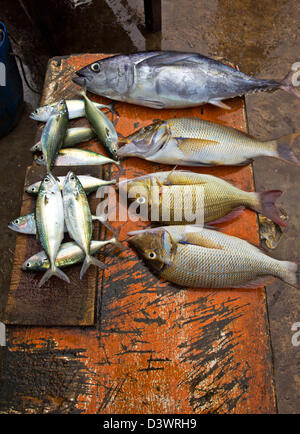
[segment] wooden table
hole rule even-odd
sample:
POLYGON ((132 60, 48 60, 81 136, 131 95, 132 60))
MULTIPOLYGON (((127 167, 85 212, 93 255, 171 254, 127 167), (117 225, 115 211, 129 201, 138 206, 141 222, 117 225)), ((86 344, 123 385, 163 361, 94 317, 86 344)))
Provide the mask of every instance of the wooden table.
MULTIPOLYGON (((59 324, 59 318, 47 326, 27 326, 26 314, 18 318, 17 325, 8 326, 5 362, 2 371, 4 383, 0 397, 2 409, 9 412, 44 413, 54 412, 111 413, 274 413, 275 407, 269 329, 264 288, 253 290, 224 290, 178 289, 154 277, 133 250, 129 249, 124 252, 103 258, 108 266, 107 270, 98 274, 98 284, 92 307, 88 302, 86 307, 95 311, 87 323, 80 323, 80 317, 71 324, 59 324)), ((239 98, 229 101, 232 110, 226 111, 208 105, 194 109, 158 111, 118 102, 116 108, 120 115, 116 130, 125 136, 158 118, 166 119, 175 116, 196 116, 232 126, 243 131, 247 130, 244 102, 239 98)), ((79 68, 105 56, 94 54, 87 54, 53 59, 49 62, 42 101, 48 103, 63 97, 72 97, 77 88, 70 78, 79 68)), ((252 166, 196 169, 195 171, 217 175, 246 190, 254 190, 252 166)), ((257 214, 247 209, 242 216, 222 227, 226 232, 243 238, 253 243, 258 243, 257 214)), ((127 177, 131 177, 167 168, 134 158, 125 160, 124 165, 127 177)), ((128 231, 142 227, 147 223, 126 222, 122 224, 121 239, 125 239, 128 231)), ((67 297, 63 288, 61 300, 57 290, 56 303, 59 310, 67 300, 72 300, 73 290, 70 284, 67 297)), ((14 288, 10 290, 10 324, 14 323, 14 288)), ((33 311, 43 305, 43 293, 38 295, 40 304, 32 305, 33 311)), ((114 169, 105 167, 105 177, 114 176, 114 169)), ((94 141, 91 147, 100 151, 102 147, 94 141)), ((105 98, 91 96, 94 101, 105 102, 105 98)), ((86 120, 77 120, 76 124, 86 123, 86 120)), ((31 298, 36 289, 32 285, 31 298)), ((15 262, 19 245, 17 241, 15 262)))

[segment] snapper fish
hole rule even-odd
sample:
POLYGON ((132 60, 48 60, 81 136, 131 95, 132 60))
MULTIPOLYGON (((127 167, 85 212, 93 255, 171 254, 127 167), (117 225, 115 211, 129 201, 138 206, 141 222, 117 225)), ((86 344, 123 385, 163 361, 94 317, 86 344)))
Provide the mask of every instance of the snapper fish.
POLYGON ((173 171, 158 172, 131 179, 120 181, 118 187, 120 192, 125 189, 128 197, 142 205, 147 204, 151 221, 155 221, 168 225, 193 223, 196 219, 196 209, 200 213, 204 223, 220 223, 236 217, 247 207, 269 218, 281 226, 286 226, 274 202, 281 196, 282 191, 278 190, 259 192, 251 192, 243 191, 222 179, 211 175, 200 174, 188 171, 171 170, 173 171), (151 210, 158 210, 157 218, 153 220, 151 210))
POLYGON ((138 157, 152 162, 175 165, 194 166, 237 165, 243 165, 248 164, 256 158, 265 156, 280 159, 292 164, 300 165, 299 161, 290 147, 299 139, 300 133, 296 133, 273 140, 261 141, 233 128, 197 118, 175 118, 164 121, 158 121, 140 129, 119 142, 124 145, 118 149, 119 158, 130 157, 138 157))
POLYGON ((278 89, 282 89, 299 98, 300 91, 293 83, 293 70, 281 81, 260 79, 249 76, 232 67, 217 60, 209 58, 197 53, 190 53, 171 51, 152 51, 150 52, 140 52, 127 55, 118 55, 96 61, 77 71, 73 81, 82 86, 86 85, 87 89, 95 94, 105 96, 111 99, 158 109, 195 107, 207 103, 227 109, 229 108, 222 100, 246 94, 263 91, 274 91, 278 89))
POLYGON ((196 225, 189 225, 185 226, 169 226, 130 232, 128 241, 138 252, 153 271, 165 280, 184 287, 209 288, 255 288, 263 286, 271 282, 272 277, 278 278, 292 286, 299 288, 299 263, 275 259, 267 255, 257 247, 244 240, 210 229, 205 229, 196 225))

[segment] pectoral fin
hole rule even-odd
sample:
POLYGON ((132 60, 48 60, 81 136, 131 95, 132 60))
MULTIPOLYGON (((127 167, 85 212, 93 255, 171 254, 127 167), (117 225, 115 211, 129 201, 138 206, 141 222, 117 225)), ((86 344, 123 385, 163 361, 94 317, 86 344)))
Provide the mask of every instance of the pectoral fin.
POLYGON ((205 237, 200 233, 194 232, 190 232, 192 233, 185 233, 184 238, 180 243, 183 244, 188 244, 197 245, 197 246, 206 248, 213 249, 223 250, 223 247, 212 240, 209 239, 205 237))
POLYGON ((153 108, 158 109, 162 109, 166 106, 160 101, 154 100, 148 99, 150 98, 136 97, 135 100, 142 105, 153 108))
POLYGON ((209 146, 216 146, 221 144, 219 142, 206 139, 192 139, 188 138, 186 139, 177 139, 179 149, 187 156, 198 152, 208 147, 209 146))
POLYGON ((209 103, 220 108, 226 109, 227 110, 231 110, 231 107, 227 105, 220 100, 212 100, 214 99, 208 101, 208 103, 209 103))

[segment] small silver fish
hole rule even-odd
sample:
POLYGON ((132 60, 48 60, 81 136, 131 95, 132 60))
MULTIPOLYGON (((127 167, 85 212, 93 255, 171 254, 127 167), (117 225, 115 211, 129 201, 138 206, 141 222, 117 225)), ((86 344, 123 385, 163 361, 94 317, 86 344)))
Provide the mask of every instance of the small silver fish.
POLYGON ((48 258, 50 264, 50 268, 43 276, 39 284, 39 288, 52 276, 54 275, 69 283, 70 281, 68 277, 55 265, 55 260, 64 236, 64 213, 62 196, 58 185, 53 175, 47 173, 41 184, 37 198, 36 205, 36 213, 35 211, 37 232, 38 238, 48 258))
POLYGON ((222 100, 260 91, 274 91, 278 89, 282 89, 299 98, 300 92, 292 80, 294 72, 292 71, 281 81, 258 79, 247 75, 221 62, 196 53, 189 53, 170 51, 152 51, 135 53, 127 55, 118 55, 99 60, 88 65, 76 72, 77 77, 72 78, 74 82, 82 86, 86 85, 88 90, 98 95, 102 95, 112 99, 159 109, 192 107, 207 103, 228 109, 228 106, 222 100))
MULTIPOLYGON (((40 107, 35 110, 30 114, 30 118, 42 122, 47 122, 49 118, 54 112, 58 102, 54 102, 54 103, 40 107)), ((85 116, 85 110, 83 101, 79 99, 75 99, 71 100, 65 100, 67 105, 68 113, 68 118, 73 119, 85 116)), ((94 105, 99 109, 106 109, 111 112, 118 116, 117 112, 114 110, 113 106, 114 102, 108 105, 105 105, 93 102, 94 105)))
POLYGON ((205 229, 196 225, 189 225, 185 226, 169 226, 130 232, 129 242, 138 252, 153 271, 163 278, 182 287, 212 288, 255 288, 263 286, 270 282, 270 276, 277 277, 292 286, 299 288, 299 263, 279 260, 269 257, 257 247, 241 239, 210 229, 205 229))
MULTIPOLYGON (((89 194, 95 191, 99 188, 104 186, 113 185, 117 183, 116 179, 109 180, 105 180, 88 175, 77 175, 86 193, 89 194)), ((28 194, 33 195, 38 194, 39 186, 40 188, 41 181, 32 184, 28 186, 25 190, 28 194)), ((56 178, 61 191, 66 177, 64 176, 59 176, 56 178)))
MULTIPOLYGON (((68 129, 65 136, 62 144, 62 148, 70 147, 80 143, 88 141, 95 137, 95 134, 91 128, 83 127, 74 127, 76 128, 72 128, 68 129)), ((41 140, 34 145, 30 148, 30 151, 35 152, 41 152, 42 148, 41 140)))
POLYGON ((289 147, 300 138, 300 133, 295 133, 278 139, 266 141, 260 141, 231 127, 226 126, 197 118, 176 118, 163 121, 158 121, 137 131, 126 138, 119 141, 126 144, 118 150, 119 157, 138 157, 149 161, 166 164, 193 166, 236 165, 244 165, 249 163, 255 158, 264 156, 277 158, 299 166, 300 162, 289 147))
MULTIPOLYGON (((82 149, 70 148, 66 148, 60 150, 55 161, 55 166, 76 166, 93 165, 116 164, 117 166, 121 166, 119 162, 111 159, 98 153, 91 151, 82 149)), ((40 165, 45 165, 44 155, 40 155, 34 160, 40 165)))
POLYGON ((79 180, 73 172, 69 172, 65 180, 62 191, 63 197, 65 220, 70 237, 75 241, 85 254, 85 259, 80 274, 80 279, 81 279, 91 264, 103 269, 105 268, 105 265, 97 259, 91 256, 91 246, 90 248, 92 233, 92 220, 91 213, 86 194, 79 180))

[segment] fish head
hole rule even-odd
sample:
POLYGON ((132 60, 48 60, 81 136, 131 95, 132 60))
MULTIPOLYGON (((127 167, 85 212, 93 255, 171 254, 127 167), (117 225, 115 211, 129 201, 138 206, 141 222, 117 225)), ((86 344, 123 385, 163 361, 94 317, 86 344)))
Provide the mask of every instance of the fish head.
POLYGON ((30 148, 30 151, 34 153, 34 152, 38 152, 41 151, 41 143, 40 141, 38 142, 30 148))
POLYGON ((41 183, 38 194, 55 194, 60 193, 60 190, 59 185, 54 176, 50 173, 48 173, 44 178, 41 183))
POLYGON ((54 110, 59 113, 63 115, 64 115, 68 114, 68 110, 67 105, 65 99, 62 99, 56 104, 54 110))
POLYGON ((46 122, 53 113, 54 109, 54 106, 50 105, 46 105, 48 106, 42 106, 34 110, 29 116, 32 119, 37 121, 46 122))
POLYGON ((37 183, 34 183, 30 185, 25 189, 26 193, 33 195, 37 195, 39 190, 40 182, 35 182, 37 183))
POLYGON ((33 229, 32 225, 33 221, 33 220, 28 218, 28 216, 21 216, 16 219, 11 221, 8 226, 11 230, 22 233, 32 233, 33 229))
POLYGON ((171 135, 169 127, 166 121, 158 121, 157 122, 142 128, 137 131, 131 135, 119 141, 120 146, 118 152, 118 156, 121 157, 136 156, 142 158, 146 158, 151 156, 160 150, 167 141, 171 135))
POLYGON ((113 56, 105 59, 101 59, 86 66, 80 69, 72 79, 75 83, 98 95, 103 95, 118 99, 119 96, 127 92, 133 84, 134 78, 133 69, 129 61, 125 61, 125 57, 128 58, 127 56, 113 56))
POLYGON ((35 254, 25 261, 21 267, 22 270, 25 271, 37 271, 44 267, 43 266, 45 262, 48 262, 46 255, 36 254, 35 254))
POLYGON ((76 176, 74 172, 71 171, 70 170, 65 178, 62 190, 63 190, 63 194, 64 196, 68 195, 72 195, 83 192, 84 191, 81 183, 77 176, 76 176))
POLYGON ((176 252, 176 245, 167 229, 163 227, 155 228, 130 232, 128 241, 141 256, 145 261, 149 267, 158 272, 162 272, 165 267, 170 265, 176 252))

